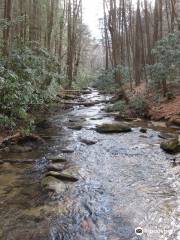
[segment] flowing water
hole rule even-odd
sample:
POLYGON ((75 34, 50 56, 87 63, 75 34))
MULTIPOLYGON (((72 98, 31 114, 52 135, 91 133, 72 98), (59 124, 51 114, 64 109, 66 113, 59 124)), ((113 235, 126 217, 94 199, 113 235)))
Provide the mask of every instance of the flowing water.
MULTIPOLYGON (((180 239, 180 219, 179 184, 178 180, 180 169, 172 164, 171 160, 173 156, 164 153, 159 146, 160 140, 159 135, 163 130, 149 128, 146 134, 141 133, 138 126, 134 127, 132 132, 117 134, 99 134, 94 129, 96 124, 113 121, 112 117, 107 115, 100 109, 104 107, 103 103, 90 107, 77 106, 70 110, 56 112, 49 120, 51 126, 45 130, 39 130, 39 134, 46 139, 48 145, 36 151, 27 153, 7 153, 1 154, 1 159, 10 160, 0 166, 0 239, 5 240, 100 240, 176 240, 180 239), (66 189, 63 193, 55 194, 45 191, 41 186, 41 181, 48 163, 44 155, 60 153, 63 148, 74 150, 64 154, 74 168, 78 169, 80 176, 77 183, 66 184, 66 189), (68 128, 69 122, 81 123, 83 126, 82 130, 76 131, 68 128), (98 141, 93 145, 87 145, 80 140, 86 139, 98 141), (143 235, 137 235, 134 230, 140 226, 143 230, 143 235)), ((91 94, 82 96, 88 100, 101 100, 106 97, 100 95, 94 90, 91 94)))

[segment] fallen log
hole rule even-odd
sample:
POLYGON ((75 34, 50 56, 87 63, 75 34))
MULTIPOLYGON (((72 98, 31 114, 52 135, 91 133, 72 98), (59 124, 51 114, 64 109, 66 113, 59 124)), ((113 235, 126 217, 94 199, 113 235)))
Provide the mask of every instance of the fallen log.
POLYGON ((8 136, 5 138, 1 140, 0 145, 5 144, 11 142, 11 143, 15 143, 17 140, 18 139, 20 138, 21 134, 22 133, 18 132, 16 134, 9 136, 8 136))
POLYGON ((0 145, 6 144, 4 145, 15 144, 20 144, 30 141, 34 142, 38 142, 45 143, 45 140, 43 139, 39 136, 34 134, 29 134, 31 135, 24 136, 19 132, 17 132, 17 133, 11 136, 9 136, 1 140, 0 145))

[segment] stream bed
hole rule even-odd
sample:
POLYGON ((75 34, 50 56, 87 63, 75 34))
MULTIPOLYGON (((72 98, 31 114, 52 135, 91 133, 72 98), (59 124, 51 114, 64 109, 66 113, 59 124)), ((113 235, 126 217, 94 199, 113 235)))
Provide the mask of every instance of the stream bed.
MULTIPOLYGON (((113 117, 102 111, 105 104, 101 103, 87 107, 81 106, 76 106, 72 109, 57 112, 47 120, 52 124, 48 128, 39 130, 38 134, 46 140, 46 146, 32 152, 22 153, 0 153, 0 160, 6 159, 11 161, 0 164, 0 240, 7 240, 180 240, 180 185, 179 181, 180 171, 180 165, 172 163, 174 156, 167 154, 160 149, 160 133, 173 131, 169 129, 148 127, 147 133, 141 133, 140 128, 149 125, 145 123, 133 127, 133 131, 128 133, 108 134, 100 134, 95 131, 96 124, 113 121, 113 117), (79 181, 65 184, 65 188, 62 193, 60 188, 58 194, 44 190, 41 183, 48 163, 46 156, 50 154, 58 154, 62 152, 70 164, 72 169, 78 169, 79 181), (70 129, 69 124, 83 125, 80 129, 70 129), (86 143, 88 141, 95 141, 92 145, 86 143), (136 233, 137 227, 142 231, 136 233), (15 162, 22 159, 22 163, 15 162)), ((102 100, 109 97, 101 95, 95 90, 90 94, 81 96, 88 101, 102 100)))

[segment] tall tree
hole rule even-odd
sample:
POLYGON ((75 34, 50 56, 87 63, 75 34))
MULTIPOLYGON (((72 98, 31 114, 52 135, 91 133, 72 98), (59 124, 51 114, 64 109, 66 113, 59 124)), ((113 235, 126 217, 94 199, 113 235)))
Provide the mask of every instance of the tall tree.
POLYGON ((10 33, 10 26, 11 16, 12 4, 12 0, 5 0, 4 5, 4 18, 6 21, 6 26, 3 31, 3 53, 4 55, 8 55, 9 49, 10 33))

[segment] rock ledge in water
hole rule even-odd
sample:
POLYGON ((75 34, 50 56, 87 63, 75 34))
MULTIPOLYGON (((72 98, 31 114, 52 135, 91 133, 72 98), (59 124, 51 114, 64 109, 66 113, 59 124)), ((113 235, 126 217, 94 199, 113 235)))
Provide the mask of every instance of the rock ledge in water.
POLYGON ((46 174, 47 177, 50 176, 58 179, 62 181, 75 182, 79 181, 78 180, 78 178, 72 175, 67 173, 64 171, 60 173, 61 172, 51 171, 46 174))
POLYGON ((49 172, 50 171, 55 171, 60 172, 64 170, 65 168, 65 164, 61 163, 57 163, 55 164, 49 164, 47 168, 49 172))
POLYGON ((62 154, 58 154, 60 155, 52 155, 46 156, 46 159, 53 162, 64 162, 62 163, 66 162, 67 162, 67 161, 62 154))
POLYGON ((129 124, 121 123, 107 123, 100 125, 96 126, 96 131, 100 133, 117 133, 130 132, 133 130, 127 125, 129 124))
POLYGON ((73 153, 74 151, 74 149, 72 148, 65 148, 60 150, 62 151, 60 152, 65 153, 73 153))

